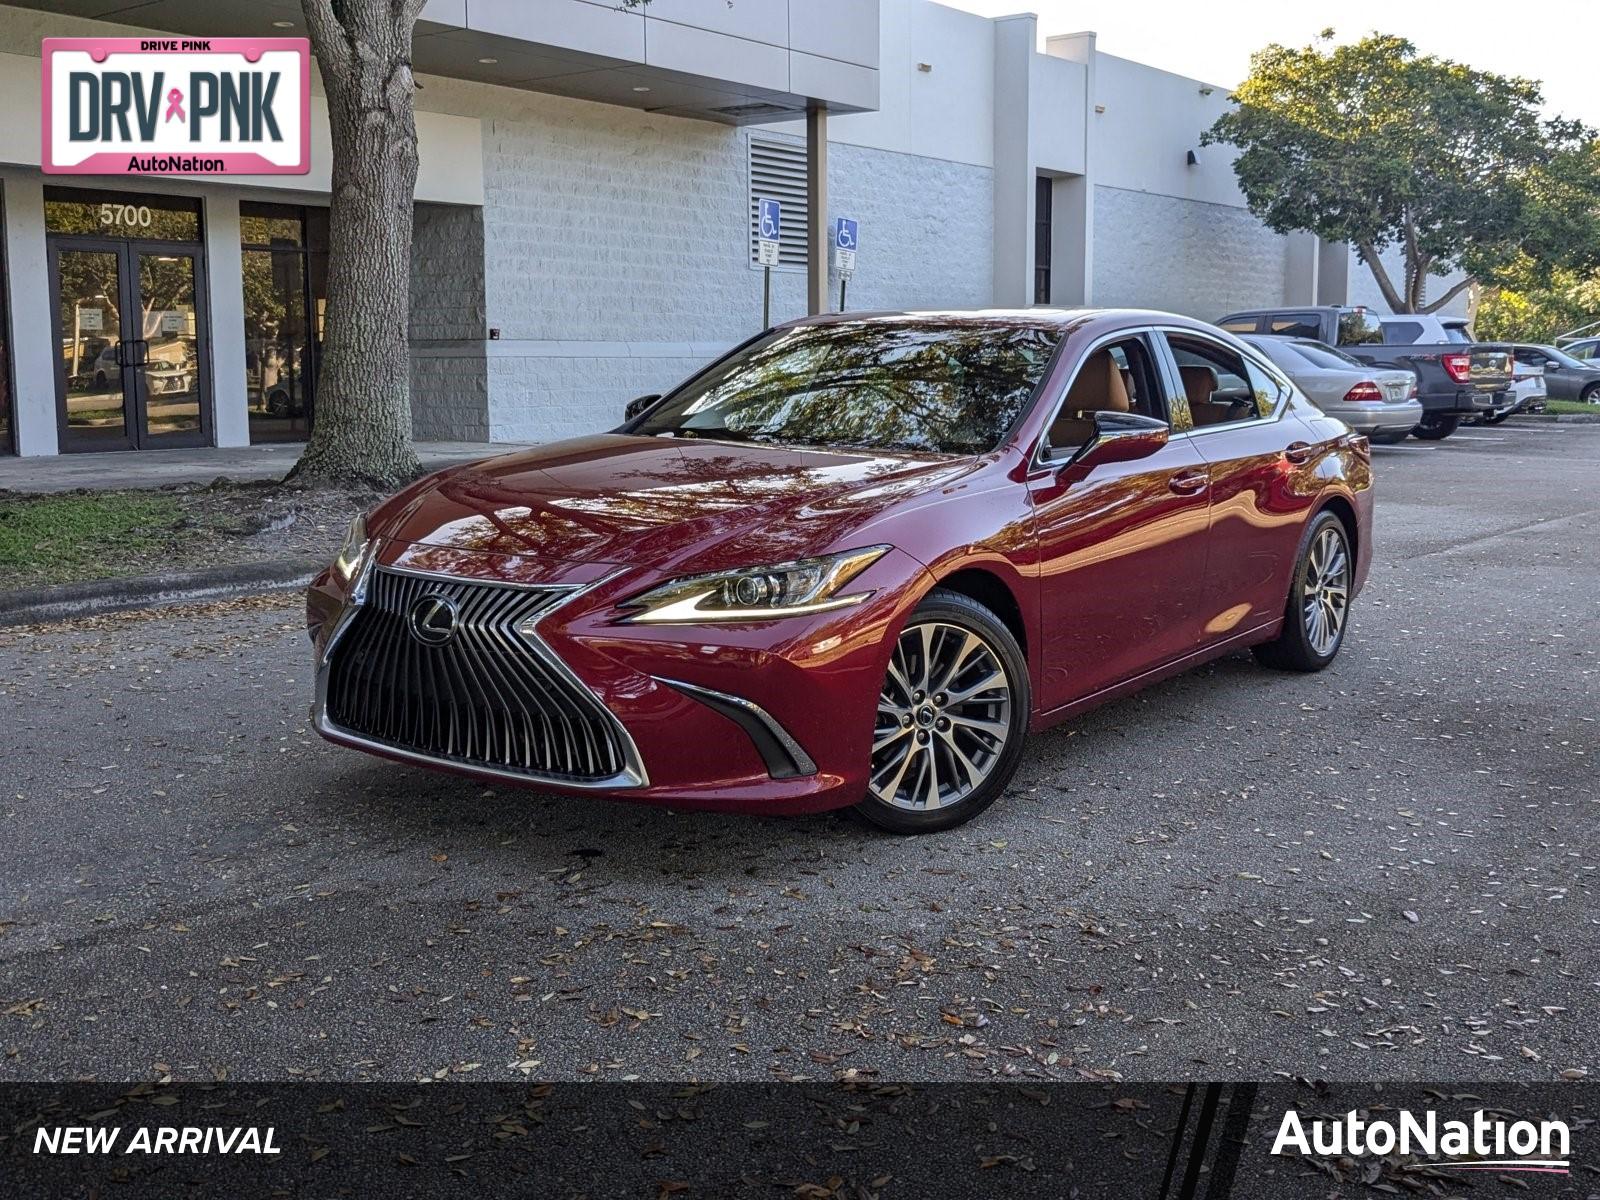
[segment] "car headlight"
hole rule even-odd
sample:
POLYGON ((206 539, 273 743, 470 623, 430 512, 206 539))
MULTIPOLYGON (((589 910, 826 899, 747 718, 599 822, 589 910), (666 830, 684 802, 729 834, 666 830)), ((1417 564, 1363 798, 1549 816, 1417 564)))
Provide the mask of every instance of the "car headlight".
POLYGON ((343 583, 349 583, 358 571, 369 543, 364 517, 358 515, 351 522, 342 545, 333 564, 333 572, 343 583))
POLYGON ((622 607, 632 611, 626 620, 632 623, 695 623, 763 620, 817 613, 861 603, 871 595, 871 591, 840 594, 849 581, 891 549, 885 544, 805 560, 679 578, 622 603, 622 607))

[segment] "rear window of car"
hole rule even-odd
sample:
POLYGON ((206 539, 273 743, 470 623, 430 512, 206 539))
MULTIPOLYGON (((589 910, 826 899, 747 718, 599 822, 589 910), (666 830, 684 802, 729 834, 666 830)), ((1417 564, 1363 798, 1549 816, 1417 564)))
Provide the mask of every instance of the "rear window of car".
POLYGON ((1233 333, 1251 333, 1256 331, 1260 319, 1253 316, 1231 317, 1218 324, 1220 329, 1233 333))
POLYGON ((1323 343, 1312 341, 1294 341, 1289 344, 1294 351, 1314 366, 1325 369, 1343 369, 1352 365, 1360 366, 1359 361, 1323 343))
POLYGON ((1341 346, 1381 343, 1385 340, 1383 326, 1365 309, 1353 308, 1340 311, 1337 344, 1341 346))

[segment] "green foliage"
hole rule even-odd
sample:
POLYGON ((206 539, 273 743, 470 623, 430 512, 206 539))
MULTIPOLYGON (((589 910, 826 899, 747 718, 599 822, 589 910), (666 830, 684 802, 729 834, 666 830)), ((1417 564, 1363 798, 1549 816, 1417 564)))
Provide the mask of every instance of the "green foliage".
POLYGON ((1536 342, 1549 342, 1559 335, 1600 320, 1600 272, 1582 273, 1560 269, 1544 272, 1525 260, 1507 274, 1505 284, 1484 293, 1475 321, 1475 330, 1485 339, 1536 342))
POLYGON ((1253 55, 1251 75, 1232 96, 1238 106, 1218 119, 1201 141, 1239 146, 1236 174, 1252 212, 1277 232, 1303 230, 1355 245, 1396 311, 1435 311, 1474 281, 1497 286, 1521 265, 1582 268, 1600 264, 1600 144, 1594 131, 1576 121, 1543 118, 1539 85, 1420 53, 1404 38, 1374 34, 1352 45, 1293 49, 1274 44, 1253 55), (1426 305, 1422 298, 1426 277, 1461 270, 1468 279, 1426 305), (1405 280, 1391 281, 1377 256, 1391 245, 1404 250, 1405 280))
POLYGON ((166 542, 183 513, 172 497, 158 495, 138 496, 110 494, 36 497, 11 497, 0 501, 0 574, 10 586, 118 574, 114 564, 136 558, 166 542))

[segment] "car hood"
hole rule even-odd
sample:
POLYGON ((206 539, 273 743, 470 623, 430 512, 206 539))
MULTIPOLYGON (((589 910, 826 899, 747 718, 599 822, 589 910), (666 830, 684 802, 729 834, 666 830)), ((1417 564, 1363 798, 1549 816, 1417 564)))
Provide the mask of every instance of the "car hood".
POLYGON ((551 445, 442 472, 392 514, 382 513, 373 533, 404 542, 467 551, 682 570, 783 561, 825 551, 884 509, 972 471, 978 459, 931 454, 795 448, 627 435, 600 435, 551 445))

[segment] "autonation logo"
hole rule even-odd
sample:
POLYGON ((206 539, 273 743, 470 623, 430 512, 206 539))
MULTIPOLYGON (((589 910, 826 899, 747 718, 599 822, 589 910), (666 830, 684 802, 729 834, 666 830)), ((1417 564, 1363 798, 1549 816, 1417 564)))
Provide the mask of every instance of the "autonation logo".
POLYGON ((1477 1109, 1469 1120, 1439 1120, 1437 1112, 1427 1111, 1420 1118, 1408 1109, 1398 1109, 1394 1120, 1365 1119, 1354 1109, 1337 1118, 1315 1118, 1305 1125, 1299 1113, 1292 1109, 1285 1112, 1271 1153, 1277 1156, 1294 1151, 1306 1156, 1382 1157, 1395 1153, 1419 1157, 1437 1168, 1569 1174, 1570 1130, 1566 1122, 1557 1119, 1538 1121, 1508 1120, 1477 1109))

